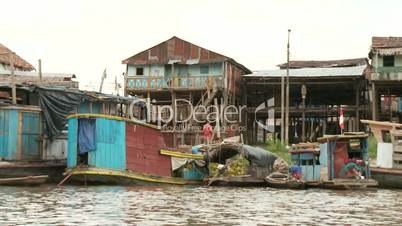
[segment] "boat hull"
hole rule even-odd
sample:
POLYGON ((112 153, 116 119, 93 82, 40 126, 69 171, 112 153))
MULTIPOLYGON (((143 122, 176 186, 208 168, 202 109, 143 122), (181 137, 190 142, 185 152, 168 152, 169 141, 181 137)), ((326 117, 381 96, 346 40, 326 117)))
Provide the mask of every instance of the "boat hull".
POLYGON ((266 179, 266 184, 267 182, 268 187, 276 188, 291 189, 304 189, 305 187, 305 183, 301 181, 290 180, 284 181, 278 181, 274 180, 266 179))
POLYGON ((402 169, 391 169, 375 167, 371 167, 371 173, 372 177, 380 184, 378 186, 381 188, 402 188, 402 169))
POLYGON ((66 175, 71 174, 71 176, 67 182, 68 183, 92 185, 161 185, 165 184, 170 185, 202 185, 204 181, 198 180, 188 180, 181 178, 167 177, 163 177, 143 174, 131 171, 123 171, 106 169, 92 168, 84 168, 76 170, 73 169, 66 172, 66 175))
POLYGON ((342 190, 352 190, 367 189, 374 188, 378 186, 378 182, 372 179, 364 179, 360 180, 350 179, 335 179, 333 180, 320 182, 318 185, 319 188, 329 189, 342 190))
POLYGON ((208 186, 212 186, 237 187, 266 187, 266 184, 264 180, 265 179, 261 179, 253 177, 244 177, 240 176, 238 177, 220 177, 210 178, 206 180, 208 185, 208 186))
POLYGON ((8 178, 4 178, 0 179, 0 185, 9 186, 35 186, 40 185, 46 182, 48 178, 48 176, 46 175, 41 175, 37 176, 33 176, 21 177, 8 178))
POLYGON ((58 163, 43 161, 34 162, 14 161, 0 161, 0 178, 22 177, 35 176, 44 175, 48 175, 48 178, 46 182, 51 183, 57 183, 63 179, 63 173, 66 167, 66 163, 58 163))

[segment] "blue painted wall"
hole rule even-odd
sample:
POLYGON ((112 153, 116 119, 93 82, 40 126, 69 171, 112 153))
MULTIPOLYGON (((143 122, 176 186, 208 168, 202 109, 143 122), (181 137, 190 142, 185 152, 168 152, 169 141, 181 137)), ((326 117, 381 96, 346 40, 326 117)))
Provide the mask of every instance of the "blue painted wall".
POLYGON ((92 103, 92 112, 90 113, 94 113, 99 114, 101 113, 102 104, 100 103, 94 103, 96 102, 92 103))
POLYGON ((68 149, 67 156, 67 166, 68 168, 75 167, 77 164, 77 136, 78 122, 77 118, 71 118, 69 119, 68 120, 68 142, 67 151, 68 149))
POLYGON ((89 110, 89 103, 88 101, 85 101, 81 102, 79 106, 78 113, 90 113, 89 110))
POLYGON ((22 135, 21 133, 22 139, 21 149, 22 154, 21 156, 22 160, 41 160, 41 149, 40 145, 41 131, 41 120, 39 112, 21 112, 22 116, 22 135))
POLYGON ((16 158, 17 147, 18 137, 18 111, 16 110, 0 109, 0 157, 2 157, 8 160, 15 160, 16 158))
POLYGON ((321 166, 319 165, 305 165, 301 166, 302 169, 303 179, 307 181, 318 180, 320 179, 320 174, 321 166))
POLYGON ((107 168, 121 170, 126 170, 126 156, 125 133, 125 121, 119 121, 102 118, 96 118, 96 151, 92 151, 88 153, 88 161, 89 165, 96 167, 103 168, 107 168))
MULTIPOLYGON (((222 63, 211 63, 209 64, 203 64, 183 65, 179 64, 174 66, 175 70, 175 75, 180 77, 193 76, 222 76, 222 63), (201 68, 200 70, 201 65, 208 66, 208 74, 201 74, 201 68)), ((172 73, 169 67, 165 68, 165 65, 128 65, 127 70, 127 76, 136 76, 136 68, 138 67, 143 68, 143 76, 154 76, 167 77, 171 77, 172 73)))
POLYGON ((94 113, 98 114, 101 113, 102 105, 101 103, 97 102, 92 102, 92 111, 90 111, 90 102, 86 101, 82 101, 84 102, 81 102, 78 108, 78 113, 94 113))
POLYGON ((399 97, 398 100, 399 100, 398 103, 398 111, 401 112, 402 112, 402 97, 399 97))
POLYGON ((221 76, 223 75, 222 70, 222 64, 220 63, 216 63, 212 64, 205 64, 205 66, 208 66, 208 71, 210 71, 206 74, 201 74, 201 68, 200 70, 201 65, 198 64, 194 65, 189 65, 189 69, 188 72, 190 76, 221 76))
POLYGON ((320 146, 320 158, 319 160, 321 165, 324 167, 328 166, 328 143, 321 143, 320 146))

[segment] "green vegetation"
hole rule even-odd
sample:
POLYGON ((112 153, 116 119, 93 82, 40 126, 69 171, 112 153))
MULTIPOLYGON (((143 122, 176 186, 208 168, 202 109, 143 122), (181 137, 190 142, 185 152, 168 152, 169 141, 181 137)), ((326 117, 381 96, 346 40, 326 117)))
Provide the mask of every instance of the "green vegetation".
POLYGON ((377 151, 377 141, 375 137, 373 136, 369 136, 368 139, 368 147, 369 157, 372 159, 376 159, 377 151))
MULTIPOLYGON (((240 155, 236 155, 236 156, 226 160, 226 169, 223 173, 221 172, 223 176, 241 176, 246 174, 247 167, 250 165, 249 161, 243 157, 240 157, 240 155)), ((210 174, 213 178, 219 175, 218 165, 220 165, 217 163, 209 163, 209 168, 210 174)))
POLYGON ((281 158, 289 164, 291 163, 290 156, 287 149, 286 150, 286 146, 281 143, 280 140, 275 140, 272 139, 268 140, 264 148, 274 154, 281 158))

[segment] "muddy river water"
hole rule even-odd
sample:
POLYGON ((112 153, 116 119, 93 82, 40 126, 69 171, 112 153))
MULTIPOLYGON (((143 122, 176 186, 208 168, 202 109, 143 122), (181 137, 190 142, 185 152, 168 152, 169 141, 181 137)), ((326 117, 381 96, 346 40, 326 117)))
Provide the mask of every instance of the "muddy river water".
POLYGON ((179 187, 172 186, 152 187, 131 187, 109 186, 80 187, 70 186, 59 188, 53 186, 43 186, 39 187, 0 187, 0 225, 147 225, 267 225, 290 224, 336 224, 377 225, 381 224, 396 225, 402 225, 402 190, 382 190, 362 191, 337 191, 313 189, 309 190, 277 190, 265 188, 179 187))

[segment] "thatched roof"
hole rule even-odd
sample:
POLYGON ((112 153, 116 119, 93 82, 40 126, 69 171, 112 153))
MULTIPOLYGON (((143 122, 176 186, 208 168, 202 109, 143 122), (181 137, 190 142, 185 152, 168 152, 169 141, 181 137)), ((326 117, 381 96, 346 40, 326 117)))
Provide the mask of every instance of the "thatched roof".
MULTIPOLYGON (((29 63, 16 54, 14 56, 14 67, 19 70, 27 71, 31 71, 36 69, 29 63)), ((9 54, 6 54, 12 51, 5 46, 0 43, 0 63, 2 64, 9 65, 10 63, 9 54)))

